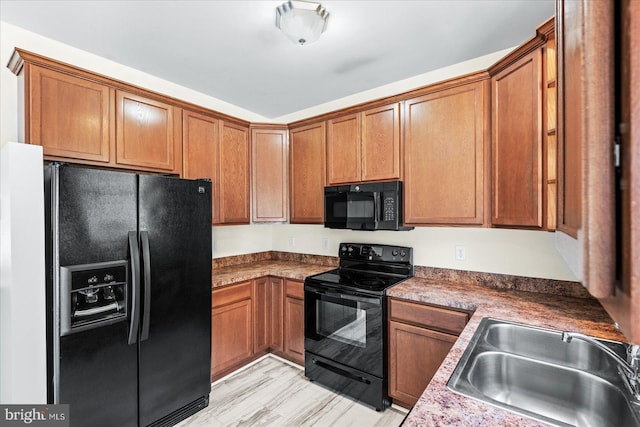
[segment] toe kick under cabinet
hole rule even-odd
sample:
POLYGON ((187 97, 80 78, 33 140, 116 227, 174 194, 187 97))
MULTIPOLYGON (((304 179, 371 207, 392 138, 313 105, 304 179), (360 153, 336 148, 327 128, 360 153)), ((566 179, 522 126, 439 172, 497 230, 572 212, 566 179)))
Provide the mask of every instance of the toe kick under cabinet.
POLYGON ((431 305, 390 298, 389 305, 389 392, 395 404, 409 408, 415 404, 455 342, 468 321, 469 313, 431 305))

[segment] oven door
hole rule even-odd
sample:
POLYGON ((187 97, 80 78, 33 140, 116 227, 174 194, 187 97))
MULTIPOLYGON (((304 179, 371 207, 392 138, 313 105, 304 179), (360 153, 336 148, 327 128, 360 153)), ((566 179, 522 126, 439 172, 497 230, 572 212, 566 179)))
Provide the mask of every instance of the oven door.
POLYGON ((384 329, 384 297, 377 297, 349 294, 315 284, 306 284, 305 289, 305 350, 334 361, 360 370, 382 378, 384 373, 384 342, 385 338, 384 329))

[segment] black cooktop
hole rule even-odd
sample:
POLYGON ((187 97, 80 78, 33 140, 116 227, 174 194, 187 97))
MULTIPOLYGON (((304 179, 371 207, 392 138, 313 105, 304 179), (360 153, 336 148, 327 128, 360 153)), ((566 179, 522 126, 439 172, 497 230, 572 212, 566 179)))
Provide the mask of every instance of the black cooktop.
POLYGON ((306 283, 313 283, 330 287, 338 291, 345 289, 384 296, 386 289, 408 278, 413 276, 412 248, 385 245, 341 243, 339 251, 340 263, 339 268, 326 272, 307 277, 306 283))
POLYGON ((369 291, 379 293, 401 281, 408 277, 398 277, 384 276, 375 273, 351 272, 341 272, 340 268, 328 272, 323 273, 308 277, 311 280, 335 287, 344 287, 353 288, 357 290, 369 291))

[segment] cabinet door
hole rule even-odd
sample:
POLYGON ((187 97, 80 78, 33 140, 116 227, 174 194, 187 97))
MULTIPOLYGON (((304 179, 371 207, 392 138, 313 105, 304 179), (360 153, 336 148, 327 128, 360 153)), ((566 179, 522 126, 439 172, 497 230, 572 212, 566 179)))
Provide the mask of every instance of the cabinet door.
POLYGON ((485 121, 485 83, 477 82, 437 92, 406 101, 405 140, 405 224, 482 224, 484 219, 485 121))
POLYGON ((181 110, 169 104, 121 91, 116 91, 116 128, 117 132, 116 147, 116 164, 128 166, 139 169, 160 170, 175 173, 180 173, 182 164, 181 136, 182 132, 181 110))
POLYGON ((304 364, 304 300, 290 297, 285 297, 285 341, 284 339, 285 348, 284 353, 292 360, 302 365, 304 364))
POLYGON ((400 104, 395 104, 369 110, 362 113, 362 172, 361 181, 384 180, 401 179, 401 146, 400 123, 400 104))
POLYGON ((212 309, 212 377, 242 361, 249 358, 253 355, 253 337, 252 308, 251 299, 246 299, 241 301, 228 304, 212 309))
POLYGON ((280 278, 270 277, 270 313, 271 317, 270 340, 270 345, 271 349, 280 352, 284 351, 284 311, 283 307, 284 301, 284 281, 280 278))
POLYGON ((113 129, 111 116, 112 93, 107 86, 51 70, 29 65, 29 92, 26 100, 28 107, 26 125, 26 143, 43 146, 44 157, 59 157, 108 163, 112 158, 113 129))
POLYGON ((325 156, 325 123, 314 124, 290 130, 290 208, 291 223, 323 224, 324 218, 325 156))
POLYGON ((253 280, 253 309, 254 331, 254 339, 253 352, 256 353, 268 350, 270 342, 270 325, 271 321, 270 304, 270 289, 268 276, 262 278, 253 280))
POLYGON ((279 222, 288 221, 288 132, 284 129, 264 129, 254 128, 251 130, 252 174, 252 218, 254 222, 266 222, 270 221, 279 222))
POLYGON ((298 281, 286 280, 285 285, 284 329, 285 333, 284 346, 284 354, 293 361, 302 365, 304 364, 304 284, 298 281))
POLYGON ((357 182, 361 181, 361 131, 360 114, 358 113, 327 121, 327 144, 326 148, 327 152, 327 185, 332 185, 357 182))
POLYGON ((559 90, 558 111, 558 229, 576 238, 582 226, 582 162, 583 126, 587 110, 584 100, 584 83, 586 79, 586 73, 584 59, 586 46, 585 41, 585 31, 583 27, 585 19, 585 3, 581 1, 565 1, 557 3, 563 20, 559 24, 559 39, 558 54, 560 62, 558 81, 559 90))
POLYGON ((417 401, 444 359, 457 339, 455 336, 401 323, 389 321, 389 394, 392 398, 409 407, 413 406, 417 401))
POLYGON ((183 170, 182 177, 189 179, 193 179, 206 178, 212 180, 212 223, 219 223, 219 204, 217 199, 218 191, 217 185, 218 183, 218 169, 217 158, 219 146, 219 122, 214 118, 205 115, 183 110, 183 170))
POLYGON ((248 224, 250 220, 250 161, 248 128, 222 121, 221 130, 220 155, 219 203, 220 209, 220 224, 248 224))
POLYGON ((510 66, 492 78, 492 225, 532 227, 542 227, 542 179, 541 80, 540 50, 536 50, 510 66))

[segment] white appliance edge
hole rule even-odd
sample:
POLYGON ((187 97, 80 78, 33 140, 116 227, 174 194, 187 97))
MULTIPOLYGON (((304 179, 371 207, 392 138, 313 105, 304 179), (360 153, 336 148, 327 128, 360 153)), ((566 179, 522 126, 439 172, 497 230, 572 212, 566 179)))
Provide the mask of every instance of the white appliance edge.
POLYGON ((0 404, 45 404, 47 399, 46 374, 46 326, 44 212, 43 155, 41 146, 10 142, 0 149, 0 382, 0 404))

